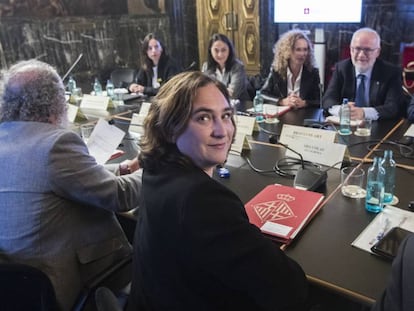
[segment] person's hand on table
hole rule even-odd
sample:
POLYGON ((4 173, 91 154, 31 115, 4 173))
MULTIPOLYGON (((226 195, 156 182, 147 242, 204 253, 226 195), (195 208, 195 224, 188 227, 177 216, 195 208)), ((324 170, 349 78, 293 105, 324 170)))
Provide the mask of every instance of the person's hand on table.
POLYGON ((281 106, 289 106, 293 109, 295 109, 302 108, 306 106, 306 101, 300 98, 301 97, 295 94, 296 93, 291 93, 288 97, 284 98, 280 103, 281 106))
POLYGON ((144 86, 143 86, 139 84, 134 83, 130 85, 129 90, 132 93, 143 93, 144 91, 144 86))
POLYGON ((363 108, 355 106, 355 102, 349 102, 348 104, 350 107, 350 119, 353 120, 364 120, 365 116, 365 113, 363 108))

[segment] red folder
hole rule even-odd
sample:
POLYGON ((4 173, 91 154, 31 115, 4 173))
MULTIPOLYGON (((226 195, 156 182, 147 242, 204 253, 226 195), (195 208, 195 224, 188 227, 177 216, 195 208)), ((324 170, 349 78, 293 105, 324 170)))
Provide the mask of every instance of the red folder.
POLYGON ((251 223, 255 225, 264 233, 271 236, 274 239, 285 244, 289 244, 314 215, 319 211, 324 195, 316 192, 276 184, 267 186, 247 203, 244 205, 248 216, 251 223))

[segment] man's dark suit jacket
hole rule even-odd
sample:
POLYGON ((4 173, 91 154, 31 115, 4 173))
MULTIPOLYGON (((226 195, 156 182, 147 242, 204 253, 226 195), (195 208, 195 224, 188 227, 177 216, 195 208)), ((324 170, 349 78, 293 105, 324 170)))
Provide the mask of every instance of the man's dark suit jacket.
POLYGON ((414 123, 414 95, 411 99, 411 100, 407 109, 407 118, 409 121, 414 123))
POLYGON ((151 174, 144 168, 143 179, 142 199, 134 240, 134 270, 128 310, 227 310, 302 310, 307 293, 307 284, 305 276, 299 265, 287 256, 269 239, 264 237, 258 228, 249 223, 243 204, 235 194, 197 167, 187 168, 172 164, 162 169, 158 174, 151 174))
POLYGON ((401 244, 398 255, 394 260, 392 267, 391 278, 385 291, 381 298, 376 303, 372 309, 372 311, 410 311, 414 310, 414 234, 410 234, 401 244))
MULTIPOLYGON (((299 96, 306 101, 308 106, 319 107, 320 103, 320 88, 319 90, 320 81, 319 72, 317 68, 313 68, 310 72, 304 65, 302 72, 300 87, 300 92, 299 96)), ((276 72, 272 69, 265 83, 262 88, 262 92, 263 94, 278 98, 285 98, 288 96, 287 91, 287 80, 283 79, 280 74, 276 72)))
MULTIPOLYGON (((399 68, 391 64, 380 59, 377 59, 373 67, 370 84, 369 97, 369 106, 374 107, 378 111, 379 119, 390 119, 405 115, 405 109, 403 106, 402 81, 402 74, 399 68)), ((340 105, 343 98, 348 98, 349 101, 355 101, 356 86, 355 69, 350 58, 336 63, 334 72, 328 87, 323 98, 323 107, 327 109, 334 105, 340 105)))

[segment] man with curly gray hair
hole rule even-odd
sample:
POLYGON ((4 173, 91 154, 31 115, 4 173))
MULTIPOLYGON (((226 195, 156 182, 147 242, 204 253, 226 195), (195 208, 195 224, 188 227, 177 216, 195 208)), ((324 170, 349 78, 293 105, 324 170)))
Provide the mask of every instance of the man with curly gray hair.
POLYGON ((9 71, 4 72, 2 82, 0 85, 0 91, 3 95, 0 99, 0 122, 11 121, 35 121, 63 125, 67 123, 65 98, 64 91, 64 86, 61 79, 54 69, 49 64, 34 60, 20 62, 11 67, 9 71))
POLYGON ((87 147, 78 134, 64 127, 67 121, 64 87, 61 79, 53 67, 37 60, 29 60, 17 63, 8 70, 2 73, 0 85, 0 170, 3 178, 0 178, 0 262, 11 262, 24 263, 38 268, 48 275, 55 289, 60 309, 65 310, 71 309, 81 289, 87 281, 112 265, 118 260, 130 254, 131 248, 122 229, 113 212, 130 210, 137 207, 141 189, 141 176, 138 170, 137 160, 128 162, 133 173, 118 177, 118 172, 111 172, 96 162, 95 158, 89 155, 87 147))

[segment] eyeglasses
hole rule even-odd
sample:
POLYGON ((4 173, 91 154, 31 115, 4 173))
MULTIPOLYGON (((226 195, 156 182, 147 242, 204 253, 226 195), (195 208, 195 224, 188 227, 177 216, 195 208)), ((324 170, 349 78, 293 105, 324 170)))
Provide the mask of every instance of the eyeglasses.
POLYGON ((355 47, 351 47, 351 51, 354 53, 358 53, 362 52, 366 55, 372 54, 375 51, 379 49, 380 48, 367 48, 355 47))

